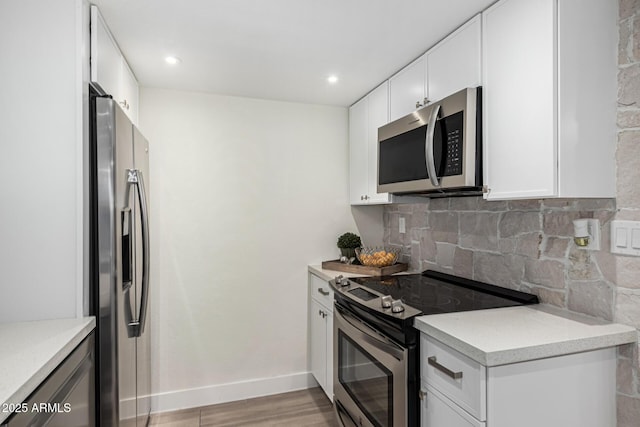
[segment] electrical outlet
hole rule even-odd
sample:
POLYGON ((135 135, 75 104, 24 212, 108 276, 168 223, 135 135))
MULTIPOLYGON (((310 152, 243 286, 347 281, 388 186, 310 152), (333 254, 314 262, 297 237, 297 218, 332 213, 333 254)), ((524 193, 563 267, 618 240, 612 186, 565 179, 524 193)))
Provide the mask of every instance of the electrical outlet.
POLYGON ((405 219, 404 217, 400 217, 399 220, 399 233, 402 234, 406 233, 406 226, 405 219))

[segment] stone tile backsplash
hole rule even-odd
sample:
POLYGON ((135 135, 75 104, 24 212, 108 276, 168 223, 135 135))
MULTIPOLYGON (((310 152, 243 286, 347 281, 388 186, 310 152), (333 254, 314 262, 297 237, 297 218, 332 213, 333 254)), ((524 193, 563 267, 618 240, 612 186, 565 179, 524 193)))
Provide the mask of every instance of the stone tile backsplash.
POLYGON ((615 259, 609 253, 609 226, 616 213, 615 199, 561 199, 496 202, 488 202, 479 197, 426 199, 424 203, 386 206, 384 212, 384 243, 401 249, 403 259, 413 271, 432 269, 535 294, 544 302, 570 310, 591 315, 607 320, 613 320, 615 279, 615 259), (602 231, 601 251, 578 249, 573 240, 573 220, 580 218, 595 218, 600 220, 602 231), (406 219, 407 233, 399 233, 398 223, 401 217, 406 219))

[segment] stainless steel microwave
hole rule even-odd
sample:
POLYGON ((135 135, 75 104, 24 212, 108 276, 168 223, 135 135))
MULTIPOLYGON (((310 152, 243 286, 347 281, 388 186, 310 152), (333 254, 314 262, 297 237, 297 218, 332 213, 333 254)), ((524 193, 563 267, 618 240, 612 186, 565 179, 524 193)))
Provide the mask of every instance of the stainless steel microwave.
POLYGON ((474 194, 481 194, 482 190, 481 87, 465 89, 413 112, 378 129, 378 154, 377 191, 404 194, 421 194, 432 197, 439 196, 474 194))

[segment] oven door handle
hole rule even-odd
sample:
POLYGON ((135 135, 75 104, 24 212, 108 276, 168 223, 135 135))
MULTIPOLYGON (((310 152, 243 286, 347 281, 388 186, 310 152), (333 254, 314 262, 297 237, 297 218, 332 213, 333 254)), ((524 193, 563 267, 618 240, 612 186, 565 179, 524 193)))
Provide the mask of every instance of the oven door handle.
POLYGON ((373 329, 344 310, 336 306, 337 310, 334 312, 341 317, 344 321, 357 330, 362 333, 362 339, 367 342, 367 343, 392 356, 399 361, 404 360, 404 349, 400 347, 373 329))
POLYGON ((440 184, 436 170, 434 148, 435 129, 440 111, 441 106, 438 104, 432 108, 427 126, 427 131, 425 144, 426 144, 425 150, 427 171, 432 185, 439 188, 440 184))

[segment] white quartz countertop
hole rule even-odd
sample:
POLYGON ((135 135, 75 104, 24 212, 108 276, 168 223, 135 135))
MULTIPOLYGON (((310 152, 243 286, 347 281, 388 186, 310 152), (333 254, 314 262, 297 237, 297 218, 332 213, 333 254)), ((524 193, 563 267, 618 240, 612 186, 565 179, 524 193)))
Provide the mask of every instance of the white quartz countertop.
POLYGON ((6 409, 9 404, 21 404, 75 348, 95 327, 95 317, 86 317, 75 319, 61 319, 29 322, 0 324, 0 423, 12 414, 6 409))
POLYGON ((462 353, 485 366, 496 366, 605 348, 638 341, 635 328, 625 325, 601 322, 586 316, 568 314, 550 306, 536 305, 421 316, 415 319, 414 325, 421 331, 462 353))
POLYGON ((321 265, 308 265, 308 271, 327 281, 332 280, 337 276, 340 275, 347 278, 354 277, 365 277, 371 275, 364 274, 360 274, 331 270, 327 269, 323 269, 321 265))

